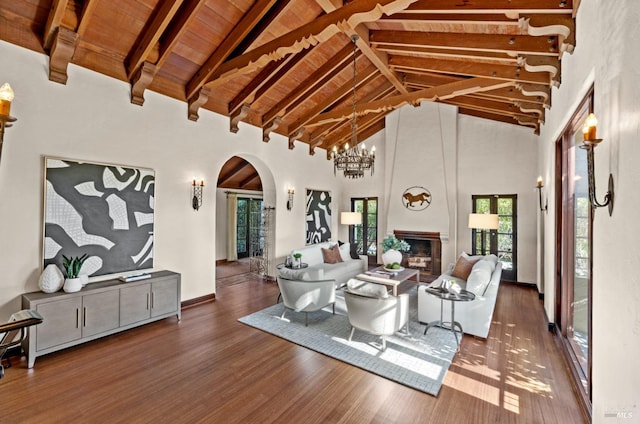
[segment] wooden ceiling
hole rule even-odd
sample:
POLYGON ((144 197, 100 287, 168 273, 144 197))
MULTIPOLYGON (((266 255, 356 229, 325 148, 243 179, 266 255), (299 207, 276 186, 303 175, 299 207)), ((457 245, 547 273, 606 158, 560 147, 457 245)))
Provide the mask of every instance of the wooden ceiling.
POLYGON ((560 84, 561 57, 575 46, 575 16, 580 0, 256 0, 0 0, 0 39, 46 54, 50 57, 49 79, 65 85, 69 62, 131 83, 131 102, 142 106, 147 89, 185 101, 185 117, 197 121, 199 109, 207 109, 229 117, 230 131, 237 132, 241 121, 262 128, 265 143, 273 132, 286 136, 292 149, 296 139, 307 144, 311 155, 319 148, 328 151, 350 140, 353 105, 353 35, 357 35, 357 139, 362 140, 384 128, 384 115, 403 105, 433 100, 457 106, 460 113, 531 128, 537 132, 551 103, 551 87, 560 84))

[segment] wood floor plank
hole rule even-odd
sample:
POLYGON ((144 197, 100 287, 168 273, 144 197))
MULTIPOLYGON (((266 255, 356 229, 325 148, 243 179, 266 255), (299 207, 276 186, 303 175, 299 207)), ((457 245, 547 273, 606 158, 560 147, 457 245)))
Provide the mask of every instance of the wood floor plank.
POLYGON ((253 277, 239 284, 219 285, 215 301, 184 309, 181 323, 171 318, 38 358, 33 369, 27 370, 25 359, 12 359, 12 366, 0 382, 0 422, 5 423, 43 422, 178 423, 284 423, 580 423, 584 422, 554 336, 546 330, 541 304, 534 289, 506 283, 501 286, 488 340, 465 336, 437 398, 390 381, 237 322, 238 318, 273 304, 278 292, 276 284, 253 277))

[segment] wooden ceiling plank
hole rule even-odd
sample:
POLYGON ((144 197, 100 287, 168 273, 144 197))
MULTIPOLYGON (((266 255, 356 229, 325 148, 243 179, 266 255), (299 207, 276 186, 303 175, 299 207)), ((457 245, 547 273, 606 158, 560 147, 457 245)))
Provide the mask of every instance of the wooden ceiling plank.
POLYGON ((473 109, 490 111, 491 113, 500 114, 507 116, 514 116, 518 115, 525 116, 531 116, 531 113, 535 113, 539 118, 544 113, 541 106, 538 108, 533 108, 535 112, 522 112, 517 104, 509 103, 509 104, 486 99, 482 99, 469 96, 459 96, 454 98, 442 101, 443 102, 461 107, 465 107, 473 109))
POLYGON ((351 45, 347 45, 324 64, 298 85, 283 99, 263 115, 262 120, 263 124, 270 122, 276 117, 284 118, 301 103, 301 100, 305 100, 312 96, 334 77, 336 72, 351 58, 353 49, 351 45))
POLYGON ((232 30, 218 47, 209 57, 192 78, 187 85, 186 90, 186 98, 191 98, 208 80, 220 67, 234 50, 251 31, 252 29, 270 9, 276 1, 274 0, 257 0, 240 21, 234 26, 232 30))
POLYGON ((128 78, 131 79, 134 73, 143 62, 147 60, 148 56, 156 45, 165 30, 183 2, 183 0, 172 0, 168 1, 164 0, 161 4, 160 8, 156 11, 152 20, 141 37, 139 42, 134 45, 133 51, 129 54, 127 72, 128 78))
MULTIPOLYGON (((250 83, 230 102, 228 107, 229 113, 233 113, 243 103, 252 103, 260 100, 269 89, 275 85, 307 57, 306 56, 314 49, 309 49, 295 55, 289 55, 278 61, 271 62, 260 71, 256 77, 252 79, 250 83)), ((262 124, 266 123, 263 119, 262 124)))
POLYGON ((227 60, 238 56, 248 51, 253 43, 266 31, 267 31, 271 24, 283 15, 288 6, 293 0, 278 0, 261 19, 257 24, 253 26, 251 30, 228 57, 227 60))
MULTIPOLYGON (((443 100, 465 94, 490 90, 506 87, 515 84, 509 81, 504 81, 488 78, 471 78, 450 83, 443 85, 396 96, 388 97, 377 101, 356 105, 356 113, 358 116, 383 111, 390 111, 407 104, 416 105, 423 101, 430 101, 443 100)), ((341 109, 321 114, 305 125, 309 126, 314 126, 348 118, 352 113, 351 108, 341 108, 341 109)))
POLYGON ((371 31, 370 41, 374 46, 379 44, 390 45, 399 45, 407 47, 432 48, 444 48, 454 50, 463 50, 493 52, 501 52, 514 54, 533 54, 558 56, 557 36, 537 37, 518 35, 455 33, 444 33, 409 31, 371 31))
POLYGON ((240 186, 244 187, 250 185, 250 183, 260 178, 258 173, 254 171, 254 172, 242 180, 240 182, 240 186))
POLYGON ((48 51, 53 43, 54 39, 54 34, 61 23, 68 4, 69 0, 52 0, 51 7, 43 33, 43 48, 48 51))
MULTIPOLYGON (((317 116, 324 110, 337 103, 351 93, 353 89, 353 82, 349 81, 336 90, 329 96, 320 101, 303 116, 302 116, 289 126, 288 131, 289 138, 296 136, 303 127, 317 116)), ((364 70, 360 72, 362 79, 358 82, 358 86, 365 84, 371 79, 375 77, 378 73, 378 70, 375 66, 371 65, 364 70)))
MULTIPOLYGON (((313 21, 298 28, 244 54, 226 62, 217 69, 208 74, 212 76, 207 80, 206 84, 211 87, 222 84, 230 79, 261 67, 290 53, 296 53, 322 42, 326 41, 345 28, 354 28, 361 23, 378 19, 384 14, 391 14, 404 9, 409 5, 418 0, 359 0, 350 3, 330 13, 319 17, 313 21)), ((189 84, 188 94, 192 88, 205 80, 200 73, 189 84)))
POLYGON ((548 73, 540 72, 533 73, 519 67, 508 66, 504 65, 495 65, 477 64, 473 62, 464 62, 449 60, 432 60, 421 58, 411 57, 395 56, 391 58, 391 66, 408 73, 415 72, 420 73, 424 71, 429 71, 461 76, 482 77, 501 79, 517 82, 522 82, 538 84, 551 84, 551 78, 548 73))

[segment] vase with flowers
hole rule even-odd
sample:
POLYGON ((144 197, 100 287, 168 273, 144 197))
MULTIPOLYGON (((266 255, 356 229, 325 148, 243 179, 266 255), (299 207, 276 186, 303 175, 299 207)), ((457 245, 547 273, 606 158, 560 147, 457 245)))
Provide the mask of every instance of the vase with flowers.
POLYGON ((402 252, 410 251, 410 245, 406 241, 397 239, 394 235, 388 235, 382 242, 382 258, 385 268, 399 268, 402 261, 402 252))

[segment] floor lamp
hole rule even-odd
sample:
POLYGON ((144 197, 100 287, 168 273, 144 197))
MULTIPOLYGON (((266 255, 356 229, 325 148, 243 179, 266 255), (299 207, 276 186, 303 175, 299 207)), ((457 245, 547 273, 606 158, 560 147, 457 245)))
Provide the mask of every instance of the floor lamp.
POLYGON ((485 230, 498 230, 498 214, 486 214, 470 213, 468 221, 468 226, 470 229, 481 230, 481 254, 484 255, 486 254, 486 243, 485 230))
MULTIPOLYGON (((340 224, 349 226, 349 231, 351 231, 351 225, 362 225, 362 213, 358 212, 341 212, 340 219, 340 224)), ((357 251, 357 247, 355 241, 355 233, 353 236, 353 241, 350 236, 350 242, 352 242, 350 248, 350 253, 353 258, 357 251)))

